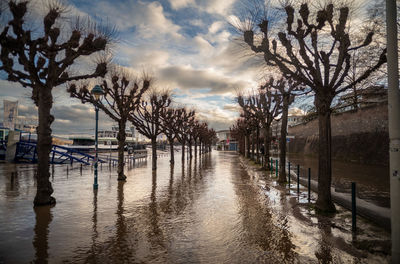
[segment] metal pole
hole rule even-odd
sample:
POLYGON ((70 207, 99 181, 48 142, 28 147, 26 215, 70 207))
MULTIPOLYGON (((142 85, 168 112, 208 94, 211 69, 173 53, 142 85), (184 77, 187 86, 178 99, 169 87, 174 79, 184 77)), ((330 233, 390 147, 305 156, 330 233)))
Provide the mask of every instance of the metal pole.
POLYGON ((271 157, 270 164, 270 170, 273 171, 273 160, 271 157))
POLYGON ((300 166, 298 163, 297 168, 297 193, 299 193, 299 185, 300 171, 300 166))
POLYGON ((276 160, 276 169, 275 167, 276 171, 276 177, 278 177, 278 160, 276 160))
POLYGON ((94 189, 98 189, 98 114, 99 110, 97 106, 95 106, 95 154, 94 173, 94 182, 93 187, 94 189))
POLYGON ((291 165, 289 161, 288 164, 288 180, 289 190, 290 188, 291 174, 290 175, 291 167, 290 165, 291 165))
POLYGON ((355 232, 356 232, 356 184, 355 182, 351 182, 352 200, 352 231, 355 232))
POLYGON ((399 78, 398 69, 397 18, 397 9, 395 0, 386 0, 386 15, 387 37, 387 50, 388 88, 388 120, 390 144, 389 148, 390 164, 390 190, 391 212, 391 225, 392 263, 400 263, 400 101, 399 78))
POLYGON ((310 203, 311 186, 311 168, 308 168, 308 202, 310 203))

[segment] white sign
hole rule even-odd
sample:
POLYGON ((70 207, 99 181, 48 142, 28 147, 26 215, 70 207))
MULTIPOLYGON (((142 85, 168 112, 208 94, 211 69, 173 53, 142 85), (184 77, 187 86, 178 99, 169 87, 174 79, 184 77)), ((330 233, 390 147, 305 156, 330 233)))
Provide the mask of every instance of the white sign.
POLYGON ((3 126, 12 130, 14 130, 15 126, 15 122, 18 115, 18 101, 14 102, 6 100, 3 100, 4 110, 4 117, 3 126))

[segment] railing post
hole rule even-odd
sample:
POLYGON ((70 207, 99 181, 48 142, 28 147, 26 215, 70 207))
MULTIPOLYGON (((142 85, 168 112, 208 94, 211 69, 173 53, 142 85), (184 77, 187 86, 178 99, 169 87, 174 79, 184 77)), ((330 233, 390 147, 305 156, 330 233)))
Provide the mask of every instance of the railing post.
POLYGON ((308 168, 308 202, 310 203, 311 186, 311 168, 308 168))
POLYGON ((288 181, 289 189, 290 189, 291 175, 290 171, 291 173, 291 166, 289 165, 291 165, 289 161, 288 163, 288 181))
POLYGON ((300 166, 298 163, 297 168, 297 193, 299 193, 299 187, 300 183, 299 185, 300 173, 300 166))
POLYGON ((355 232, 356 232, 356 184, 355 182, 351 182, 352 200, 352 231, 355 232))

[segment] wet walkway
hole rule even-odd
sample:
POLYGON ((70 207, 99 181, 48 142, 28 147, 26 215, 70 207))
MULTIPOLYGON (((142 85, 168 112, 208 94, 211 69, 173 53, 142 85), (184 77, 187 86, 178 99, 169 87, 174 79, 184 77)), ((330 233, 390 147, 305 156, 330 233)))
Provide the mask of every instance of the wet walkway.
POLYGON ((0 263, 25 263, 29 262, 74 263, 330 263, 385 263, 388 259, 386 255, 389 247, 389 234, 363 221, 359 222, 360 233, 353 237, 350 231, 350 214, 341 208, 335 218, 317 217, 302 197, 286 191, 285 187, 276 185, 270 175, 260 172, 234 153, 215 151, 195 161, 189 162, 182 167, 177 156, 175 168, 170 168, 167 157, 160 157, 157 173, 151 172, 151 163, 139 163, 127 170, 128 182, 116 182, 116 168, 103 167, 99 173, 99 191, 92 191, 93 172, 89 167, 82 170, 78 167, 56 166, 52 172, 52 179, 57 203, 55 207, 31 208, 35 193, 33 165, 0 164, 0 263))

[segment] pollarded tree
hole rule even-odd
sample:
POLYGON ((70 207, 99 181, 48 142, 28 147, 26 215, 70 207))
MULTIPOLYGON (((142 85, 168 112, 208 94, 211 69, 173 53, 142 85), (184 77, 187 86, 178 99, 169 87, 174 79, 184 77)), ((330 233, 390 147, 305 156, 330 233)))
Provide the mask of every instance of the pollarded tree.
POLYGON ((200 144, 199 139, 200 141, 201 131, 207 127, 207 123, 201 123, 197 120, 195 120, 194 127, 193 131, 192 129, 192 133, 194 140, 194 149, 195 157, 196 159, 198 152, 198 144, 200 144))
POLYGON ((178 125, 175 127, 175 131, 177 140, 181 143, 182 147, 182 164, 184 163, 185 151, 185 146, 187 142, 187 136, 189 129, 189 125, 192 121, 193 120, 195 115, 195 111, 190 111, 185 108, 182 108, 178 116, 178 125))
POLYGON ((93 23, 87 23, 91 28, 87 28, 81 23, 75 23, 75 28, 59 27, 58 21, 65 9, 60 5, 50 5, 47 13, 43 18, 43 27, 35 34, 27 28, 25 18, 29 8, 28 1, 9 1, 8 6, 12 16, 11 20, 4 27, 0 35, 0 45, 1 49, 0 56, 1 63, 0 70, 6 73, 9 81, 20 83, 24 87, 29 87, 33 90, 31 97, 38 108, 38 117, 39 123, 37 129, 38 138, 37 147, 38 156, 37 191, 34 201, 35 206, 55 203, 55 199, 51 196, 53 189, 49 179, 49 155, 52 147, 51 126, 55 117, 50 113, 53 103, 53 98, 52 94, 53 88, 68 82, 90 78, 104 76, 107 70, 107 63, 100 60, 92 73, 82 74, 83 69, 77 74, 72 74, 69 70, 79 58, 85 57, 105 50, 111 39, 112 31, 99 32, 100 27, 96 27, 93 23), (70 35, 69 39, 64 39, 65 35, 70 35))
POLYGON ((150 88, 150 78, 144 76, 141 81, 131 76, 125 71, 122 68, 114 67, 109 73, 106 79, 100 84, 103 90, 103 97, 100 101, 96 99, 89 89, 92 89, 86 84, 78 84, 79 88, 75 83, 70 84, 67 90, 72 97, 80 99, 82 103, 91 103, 100 109, 114 121, 118 123, 118 132, 117 136, 118 144, 118 180, 126 180, 126 176, 124 174, 124 149, 126 138, 126 125, 130 113, 136 110, 141 102, 142 96, 150 88))
POLYGON ((302 83, 312 89, 315 94, 314 104, 317 110, 319 122, 319 158, 318 181, 318 198, 315 206, 320 210, 334 212, 335 208, 331 198, 331 124, 330 120, 332 99, 338 94, 346 90, 367 78, 373 72, 386 62, 386 49, 381 52, 379 58, 370 58, 376 62, 357 77, 352 83, 344 84, 344 79, 348 74, 351 67, 351 52, 368 46, 372 42, 373 32, 369 32, 365 37, 363 42, 353 45, 346 28, 348 21, 349 7, 341 7, 338 11, 338 17, 336 17, 333 3, 315 12, 315 22, 311 22, 309 6, 305 3, 301 5, 297 16, 294 9, 290 4, 285 7, 287 19, 285 29, 277 34, 278 42, 275 38, 271 40, 269 24, 270 22, 267 18, 263 18, 258 25, 261 36, 261 42, 254 41, 254 28, 243 29, 244 40, 255 53, 262 53, 267 64, 279 68, 283 75, 302 83), (298 25, 293 25, 296 20, 298 25))
POLYGON ((152 169, 155 170, 157 169, 157 136, 162 133, 161 118, 161 114, 165 108, 169 106, 171 102, 171 98, 168 92, 162 92, 154 90, 151 90, 148 94, 146 99, 140 102, 136 110, 131 112, 128 118, 131 121, 138 131, 140 133, 145 136, 151 140, 152 148, 152 169))
POLYGON ((243 155, 245 156, 246 152, 246 135, 248 132, 248 128, 246 122, 243 118, 238 118, 234 124, 230 127, 230 131, 232 138, 236 139, 238 142, 239 148, 239 152, 243 155))
POLYGON ((298 82, 292 80, 294 79, 287 79, 282 77, 276 81, 272 76, 265 86, 269 86, 278 91, 280 97, 282 101, 282 107, 281 126, 279 148, 280 151, 279 156, 279 175, 278 182, 286 182, 286 171, 285 167, 286 163, 286 142, 287 132, 288 116, 288 112, 290 104, 294 101, 296 95, 300 95, 304 92, 305 88, 298 82))
POLYGON ((238 100, 239 104, 243 109, 244 111, 249 113, 260 123, 264 133, 264 165, 267 169, 270 165, 269 161, 270 157, 270 152, 269 154, 271 139, 270 131, 272 122, 282 111, 282 99, 278 92, 268 85, 262 85, 258 91, 258 94, 255 94, 246 98, 239 96, 238 100))
POLYGON ((190 119, 189 118, 187 125, 188 127, 186 135, 186 141, 188 145, 188 153, 190 161, 193 157, 193 153, 192 152, 193 148, 192 148, 195 141, 194 135, 195 137, 195 131, 196 127, 195 124, 197 120, 194 118, 190 119))
POLYGON ((164 108, 161 112, 161 121, 162 133, 166 136, 168 141, 170 145, 170 163, 174 165, 174 141, 177 137, 177 133, 175 132, 176 128, 179 124, 179 117, 181 114, 182 109, 168 108, 164 108))

